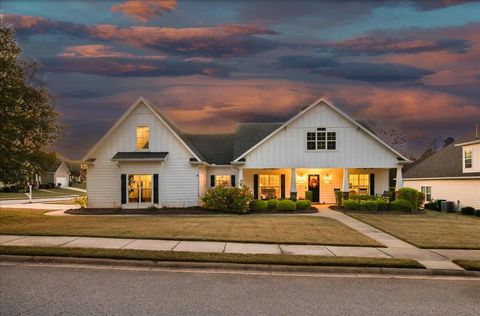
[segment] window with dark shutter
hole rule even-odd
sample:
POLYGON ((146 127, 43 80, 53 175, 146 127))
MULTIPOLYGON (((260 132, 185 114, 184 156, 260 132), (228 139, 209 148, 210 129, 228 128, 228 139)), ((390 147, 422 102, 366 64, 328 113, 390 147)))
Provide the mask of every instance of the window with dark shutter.
POLYGON ((254 199, 258 199, 258 190, 259 182, 259 178, 258 174, 254 174, 254 182, 253 187, 254 199))
POLYGON ((231 187, 235 187, 236 186, 235 179, 235 175, 231 175, 231 187))
POLYGON ((210 187, 213 187, 211 188, 215 187, 215 175, 211 175, 211 179, 210 180, 211 182, 210 187))
POLYGON ((158 174, 154 174, 153 177, 153 193, 154 197, 153 198, 154 204, 158 204, 159 202, 159 187, 158 174))
POLYGON ((375 188, 374 190, 375 184, 375 174, 371 173, 370 175, 370 179, 369 183, 370 187, 370 195, 373 196, 375 195, 375 188))
POLYGON ((281 198, 285 198, 285 174, 281 174, 281 198))
POLYGON ((126 204, 127 200, 127 179, 126 174, 121 174, 121 204, 126 204))

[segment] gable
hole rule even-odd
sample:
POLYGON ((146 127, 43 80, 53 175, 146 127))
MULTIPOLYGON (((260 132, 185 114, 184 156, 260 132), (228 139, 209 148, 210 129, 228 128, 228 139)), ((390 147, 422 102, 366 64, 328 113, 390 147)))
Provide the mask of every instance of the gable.
POLYGON ((245 168, 282 168, 286 167, 297 168, 335 168, 344 167, 371 168, 375 167, 382 168, 395 168, 399 162, 398 157, 404 158, 363 127, 340 111, 325 102, 320 101, 310 106, 273 133, 244 155, 246 159, 245 168), (328 151, 306 151, 306 131, 316 131, 317 128, 326 128, 328 132, 335 132, 337 136, 336 150, 328 151))

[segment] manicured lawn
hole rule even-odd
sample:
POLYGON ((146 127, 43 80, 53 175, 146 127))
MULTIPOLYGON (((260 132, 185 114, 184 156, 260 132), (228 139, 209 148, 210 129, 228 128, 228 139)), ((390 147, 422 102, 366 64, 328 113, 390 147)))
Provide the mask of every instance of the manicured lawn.
POLYGON ((480 271, 480 260, 453 260, 453 262, 467 270, 472 271, 480 271))
POLYGON ((414 260, 404 259, 382 258, 344 257, 332 257, 292 255, 254 254, 207 253, 185 252, 159 251, 134 250, 126 249, 108 249, 74 248, 38 247, 4 246, 0 246, 0 254, 7 255, 52 256, 94 258, 124 259, 166 261, 209 262, 233 263, 254 264, 271 264, 294 265, 317 266, 343 266, 366 267, 407 268, 425 268, 420 264, 414 260))
POLYGON ((51 235, 114 237, 199 240, 218 241, 233 241, 302 244, 348 245, 367 246, 383 246, 373 240, 332 219, 312 216, 265 216, 255 215, 243 216, 239 215, 215 216, 72 216, 59 217, 42 215, 46 211, 25 209, 6 209, 0 209, 0 234, 51 235))
POLYGON ((376 214, 354 213, 348 213, 348 215, 367 223, 395 236, 416 246, 423 248, 441 248, 464 249, 480 249, 480 218, 477 217, 443 213, 432 211, 428 211, 424 214, 376 214))
POLYGON ((77 188, 86 189, 86 183, 85 181, 83 182, 79 182, 81 183, 76 182, 72 182, 72 185, 70 186, 77 188))
MULTIPOLYGON (((33 199, 42 198, 56 197, 60 197, 70 195, 79 195, 82 193, 78 191, 77 191, 59 188, 53 188, 55 189, 41 190, 34 190, 33 193, 33 199)), ((0 200, 23 199, 28 199, 28 198, 25 193, 14 193, 0 192, 0 200)))

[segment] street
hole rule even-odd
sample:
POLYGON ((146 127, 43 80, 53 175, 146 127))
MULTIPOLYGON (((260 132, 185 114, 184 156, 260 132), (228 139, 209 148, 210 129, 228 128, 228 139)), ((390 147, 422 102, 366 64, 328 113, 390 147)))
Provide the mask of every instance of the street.
POLYGON ((341 315, 480 315, 480 280, 463 280, 368 278, 360 278, 353 276, 308 276, 217 273, 210 271, 191 272, 150 270, 146 268, 131 268, 82 266, 40 265, 0 265, 0 312, 1 316, 12 315, 159 315, 315 315, 324 314, 341 315))

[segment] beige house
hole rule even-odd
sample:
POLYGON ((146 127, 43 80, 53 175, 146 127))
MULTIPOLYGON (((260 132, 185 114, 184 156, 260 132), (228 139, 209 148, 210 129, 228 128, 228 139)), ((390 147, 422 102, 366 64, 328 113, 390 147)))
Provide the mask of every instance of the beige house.
POLYGON ((402 186, 402 166, 410 161, 384 142, 368 129, 325 100, 321 99, 304 108, 287 122, 279 123, 239 123, 234 134, 198 135, 186 134, 141 97, 82 159, 87 165, 87 189, 90 207, 120 207, 131 208, 155 206, 160 207, 185 207, 199 205, 201 195, 212 186, 223 185, 245 185, 251 188, 256 199, 299 197, 304 199, 307 191, 312 191, 312 200, 316 203, 334 203, 336 190, 345 191, 354 190, 361 194, 381 194, 389 189, 388 171, 392 168, 397 168, 397 185, 402 186))

